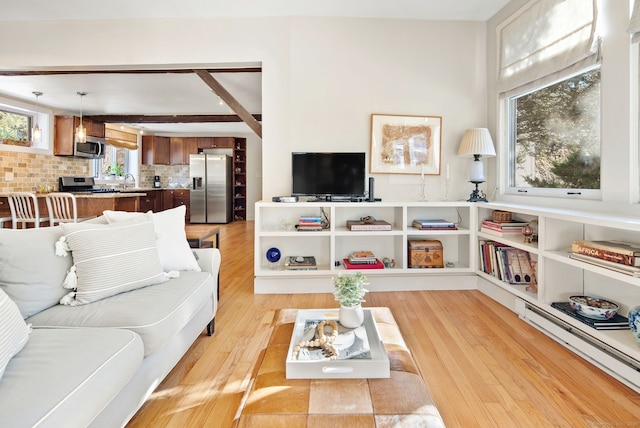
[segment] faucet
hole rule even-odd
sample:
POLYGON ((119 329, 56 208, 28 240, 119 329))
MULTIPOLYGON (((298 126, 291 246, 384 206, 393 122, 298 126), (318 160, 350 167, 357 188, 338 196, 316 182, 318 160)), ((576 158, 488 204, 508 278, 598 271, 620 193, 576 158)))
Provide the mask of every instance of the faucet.
POLYGON ((124 177, 123 189, 126 190, 127 188, 127 179, 130 178, 133 180, 133 186, 131 187, 135 187, 135 178, 131 173, 127 173, 124 177))

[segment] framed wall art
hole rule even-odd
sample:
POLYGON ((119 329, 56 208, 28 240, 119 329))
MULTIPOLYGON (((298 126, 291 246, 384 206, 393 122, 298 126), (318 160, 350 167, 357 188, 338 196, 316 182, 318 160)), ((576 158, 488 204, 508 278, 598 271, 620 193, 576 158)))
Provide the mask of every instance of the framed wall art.
POLYGON ((442 117, 434 116, 412 116, 371 114, 371 138, 370 173, 386 173, 407 174, 440 175, 442 117))

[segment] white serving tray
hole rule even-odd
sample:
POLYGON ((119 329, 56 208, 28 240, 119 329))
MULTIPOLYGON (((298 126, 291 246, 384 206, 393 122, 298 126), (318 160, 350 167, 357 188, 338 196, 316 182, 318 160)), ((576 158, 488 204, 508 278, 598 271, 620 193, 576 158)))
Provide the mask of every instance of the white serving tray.
POLYGON ((338 320, 338 309, 331 309, 299 310, 296 320, 286 360, 286 379, 326 379, 349 378, 390 378, 390 365, 387 353, 377 329, 371 310, 364 308, 364 324, 369 343, 371 358, 363 359, 327 360, 312 360, 300 361, 293 358, 293 349, 302 339, 306 320, 338 320))

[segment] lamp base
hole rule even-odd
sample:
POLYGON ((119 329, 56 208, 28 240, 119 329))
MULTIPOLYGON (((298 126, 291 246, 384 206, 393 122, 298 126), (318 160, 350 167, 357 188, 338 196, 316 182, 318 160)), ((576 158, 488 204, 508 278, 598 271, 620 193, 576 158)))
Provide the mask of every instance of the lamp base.
POLYGON ((475 184, 475 188, 470 195, 470 198, 466 201, 473 202, 488 202, 488 201, 484 192, 480 190, 479 191, 478 185, 483 182, 481 181, 470 181, 475 184))

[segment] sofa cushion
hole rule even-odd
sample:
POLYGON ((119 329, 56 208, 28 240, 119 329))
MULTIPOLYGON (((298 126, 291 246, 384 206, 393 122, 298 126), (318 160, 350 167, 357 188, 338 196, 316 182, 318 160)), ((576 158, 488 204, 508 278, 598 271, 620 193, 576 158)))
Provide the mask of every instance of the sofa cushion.
POLYGON ((0 289, 0 378, 2 378, 6 366, 11 358, 19 352, 28 341, 29 333, 29 328, 25 322, 17 306, 8 296, 5 292, 0 289))
POLYGON ((215 288, 214 277, 208 272, 189 272, 180 272, 180 277, 171 279, 167 282, 120 294, 85 305, 72 307, 60 305, 48 309, 28 319, 29 323, 38 328, 47 327, 55 328, 66 327, 113 327, 124 328, 134 331, 140 335, 144 343, 146 356, 156 351, 171 337, 183 328, 200 308, 205 304, 211 305, 215 288))
POLYGON ((133 376, 142 363, 143 347, 141 339, 131 331, 119 329, 78 329, 33 329, 29 341, 22 351, 11 360, 0 383, 0 425, 7 427, 51 427, 88 426, 96 415, 111 401, 133 376))
POLYGON ((156 249, 153 223, 149 215, 145 215, 115 224, 70 223, 61 225, 73 257, 74 264, 69 275, 73 279, 64 286, 76 290, 61 299, 60 303, 74 306, 93 302, 123 292, 167 281, 167 276, 162 270, 156 249), (75 268, 75 278, 72 272, 75 268))
POLYGON ((54 305, 58 304, 60 300, 68 291, 61 286, 66 274, 73 262, 71 257, 63 258, 55 256, 54 249, 56 241, 64 234, 60 226, 52 227, 13 230, 0 228, 0 286, 18 306, 23 317, 26 318, 54 305))
MULTIPOLYGON (((185 230, 185 221, 186 207, 182 204, 181 206, 151 214, 153 220, 156 237, 156 244, 159 257, 162 265, 165 272, 174 271, 185 271, 190 270, 197 271, 201 270, 188 243, 185 230)), ((109 223, 115 223, 144 215, 143 213, 139 213, 120 211, 110 211, 108 210, 103 212, 109 223)))

